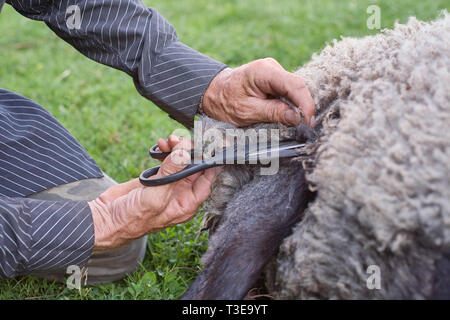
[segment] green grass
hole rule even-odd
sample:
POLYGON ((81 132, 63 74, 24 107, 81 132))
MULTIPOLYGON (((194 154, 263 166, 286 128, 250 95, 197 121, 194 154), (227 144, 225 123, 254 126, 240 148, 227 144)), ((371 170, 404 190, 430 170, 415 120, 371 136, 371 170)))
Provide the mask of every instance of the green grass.
MULTIPOLYGON (((180 126, 151 103, 140 96, 127 75, 89 60, 54 35, 43 23, 26 19, 14 11, 9 5, 5 5, 0 16, 0 86, 19 93, 40 103, 56 116, 90 153, 104 171, 121 183, 135 177, 144 169, 156 163, 147 158, 147 148, 180 126)), ((333 39, 343 36, 360 36, 377 32, 366 28, 367 6, 374 3, 381 7, 381 28, 391 28, 396 20, 403 23, 412 15, 424 20, 435 18, 440 9, 450 8, 450 0, 387 1, 295 0, 154 0, 145 2, 159 10, 175 27, 181 40, 192 47, 231 66, 237 66, 258 58, 271 56, 278 60, 287 70, 295 70, 333 39)), ((70 291, 61 284, 29 277, 0 281, 0 299, 174 299, 180 296, 199 271, 199 260, 207 245, 206 235, 197 235, 201 215, 191 222, 150 235, 147 256, 140 269, 124 280, 111 284, 94 286, 70 291)))

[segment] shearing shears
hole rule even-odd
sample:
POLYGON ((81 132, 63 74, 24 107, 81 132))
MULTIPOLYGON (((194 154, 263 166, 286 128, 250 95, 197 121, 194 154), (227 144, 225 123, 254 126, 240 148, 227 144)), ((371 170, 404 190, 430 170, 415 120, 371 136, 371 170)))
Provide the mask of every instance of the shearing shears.
MULTIPOLYGON (((150 168, 142 172, 139 178, 141 183, 146 186, 156 186, 168 184, 182 179, 201 171, 214 167, 232 164, 267 164, 270 160, 286 158, 290 158, 307 155, 304 148, 307 144, 294 141, 282 141, 272 147, 269 143, 260 149, 258 145, 245 145, 244 150, 239 149, 235 146, 221 148, 221 151, 209 158, 194 161, 194 150, 191 150, 191 162, 182 170, 173 174, 159 178, 149 178, 158 172, 160 166, 150 168)), ((163 161, 171 152, 160 152, 157 144, 150 148, 149 153, 150 157, 163 161)))

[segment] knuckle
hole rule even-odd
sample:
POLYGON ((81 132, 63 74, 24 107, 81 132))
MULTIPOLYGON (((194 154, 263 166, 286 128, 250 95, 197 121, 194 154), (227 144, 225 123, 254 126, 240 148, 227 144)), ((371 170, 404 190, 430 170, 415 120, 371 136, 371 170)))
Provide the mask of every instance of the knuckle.
POLYGON ((254 61, 251 64, 256 67, 262 67, 266 64, 265 59, 258 59, 254 61))
POLYGON ((252 114, 256 111, 255 110, 254 106, 250 106, 245 103, 241 103, 243 104, 238 104, 234 105, 233 110, 233 114, 235 118, 242 119, 248 118, 252 114))
POLYGON ((280 67, 279 66, 278 62, 275 59, 271 57, 267 57, 262 59, 256 60, 257 64, 257 67, 264 70, 269 70, 267 69, 273 70, 280 67))
POLYGON ((275 121, 279 121, 281 117, 280 118, 281 111, 282 109, 280 105, 273 104, 269 102, 266 109, 266 115, 268 120, 275 121))
POLYGON ((271 109, 273 110, 270 113, 270 119, 273 121, 277 121, 281 120, 279 116, 279 114, 275 109, 271 109))
POLYGON ((267 57, 263 59, 266 63, 268 63, 278 65, 277 61, 273 58, 271 57, 267 57))

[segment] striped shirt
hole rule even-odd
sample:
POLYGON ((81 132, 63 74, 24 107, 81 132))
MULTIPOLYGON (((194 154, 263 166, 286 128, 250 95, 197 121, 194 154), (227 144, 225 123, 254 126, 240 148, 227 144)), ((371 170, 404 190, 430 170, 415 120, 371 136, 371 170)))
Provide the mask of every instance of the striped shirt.
MULTIPOLYGON (((94 244, 94 230, 90 210, 86 201, 42 201, 23 197, 52 187, 87 178, 101 177, 102 173, 94 161, 76 140, 54 117, 38 104, 22 96, 0 88, 0 277, 10 277, 45 270, 61 270, 70 265, 83 266, 90 257, 94 244)), ((180 42, 173 27, 153 8, 148 8, 138 0, 0 0, 0 11, 5 1, 21 14, 32 19, 43 21, 60 37, 90 59, 123 71, 131 76, 139 93, 152 101, 176 120, 188 127, 192 127, 194 117, 203 94, 212 79, 225 65, 197 52, 180 42)))

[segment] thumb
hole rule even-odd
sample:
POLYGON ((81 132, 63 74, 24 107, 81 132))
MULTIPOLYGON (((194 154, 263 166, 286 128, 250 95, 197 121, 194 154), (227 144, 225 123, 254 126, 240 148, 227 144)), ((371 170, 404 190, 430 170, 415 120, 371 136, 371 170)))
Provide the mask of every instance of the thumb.
POLYGON ((160 168, 157 174, 157 176, 161 177, 173 174, 181 170, 187 166, 190 162, 190 155, 187 151, 182 149, 172 151, 170 155, 165 159, 160 168))
POLYGON ((278 99, 260 99, 261 108, 254 108, 258 111, 260 120, 266 122, 278 122, 284 124, 288 126, 294 126, 299 125, 301 121, 301 117, 299 113, 294 110, 286 103, 278 99))

